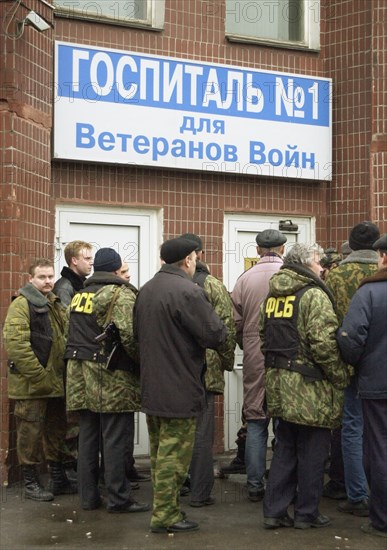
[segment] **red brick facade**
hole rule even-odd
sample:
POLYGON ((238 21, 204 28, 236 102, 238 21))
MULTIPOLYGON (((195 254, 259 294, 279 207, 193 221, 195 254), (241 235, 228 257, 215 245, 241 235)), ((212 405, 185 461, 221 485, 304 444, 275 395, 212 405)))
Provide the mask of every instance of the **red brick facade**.
MULTIPOLYGON (((316 216, 316 239, 323 245, 338 245, 345 240, 352 225, 364 219, 371 219, 379 225, 382 233, 387 231, 387 193, 385 181, 387 168, 386 33, 387 6, 385 0, 321 0, 321 49, 318 53, 227 42, 224 32, 225 9, 222 0, 184 0, 184 13, 180 0, 166 0, 165 29, 160 32, 55 17, 48 0, 25 0, 13 14, 15 2, 1 2, 0 13, 5 23, 1 36, 0 148, 2 171, 1 218, 1 318, 3 322, 11 296, 26 282, 26 271, 32 256, 53 256, 55 205, 61 203, 163 208, 163 237, 167 238, 189 230, 199 233, 203 239, 211 242, 206 258, 216 276, 222 277, 222 245, 224 212, 234 212, 316 216), (51 151, 54 40, 209 62, 333 78, 333 182, 301 181, 243 175, 87 164, 52 160, 51 151), (19 39, 11 38, 16 33, 15 18, 21 19, 32 8, 53 26, 48 32, 40 33, 27 26, 19 39)), ((3 481, 8 479, 6 457, 11 450, 9 405, 7 400, 5 355, 3 351, 0 376, 2 404, 0 474, 3 481)), ((217 450, 222 449, 223 409, 220 402, 217 408, 217 450)))

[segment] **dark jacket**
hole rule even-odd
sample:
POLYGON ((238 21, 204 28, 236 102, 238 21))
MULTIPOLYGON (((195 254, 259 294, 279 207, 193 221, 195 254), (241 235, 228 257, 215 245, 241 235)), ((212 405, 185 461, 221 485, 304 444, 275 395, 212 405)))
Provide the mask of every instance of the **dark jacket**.
POLYGON ((141 397, 143 412, 151 415, 172 418, 188 418, 197 416, 204 406, 205 396, 203 383, 205 348, 216 349, 226 341, 227 329, 209 303, 202 289, 193 283, 189 276, 182 270, 170 265, 163 265, 160 271, 139 291, 134 310, 134 333, 139 342, 140 350, 141 397))
POLYGON ((348 312, 338 333, 337 339, 344 360, 354 366, 357 377, 359 394, 362 399, 387 399, 387 269, 383 269, 372 276, 364 279, 351 301, 348 312))
POLYGON ((74 295, 83 288, 83 285, 86 278, 80 276, 68 267, 64 266, 61 272, 61 278, 57 280, 55 284, 53 289, 53 293, 57 295, 60 299, 63 305, 66 307, 69 305, 74 295))

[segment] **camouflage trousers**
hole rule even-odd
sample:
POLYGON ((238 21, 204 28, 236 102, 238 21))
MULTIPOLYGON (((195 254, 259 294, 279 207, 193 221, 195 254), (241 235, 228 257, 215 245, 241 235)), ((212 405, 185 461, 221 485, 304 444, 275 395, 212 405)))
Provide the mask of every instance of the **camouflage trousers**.
POLYGON ((19 464, 24 465, 40 464, 44 458, 49 461, 61 462, 63 458, 63 443, 66 431, 66 418, 65 403, 63 398, 44 398, 38 399, 15 400, 14 415, 16 419, 17 439, 17 453, 19 464))
POLYGON ((64 457, 63 462, 66 464, 77 462, 78 456, 79 423, 79 413, 74 411, 67 412, 66 432, 65 439, 63 447, 64 457))
POLYGON ((150 443, 151 470, 154 496, 153 497, 153 509, 151 521, 151 527, 166 527, 182 519, 179 501, 180 489, 186 478, 192 455, 195 436, 196 418, 166 418, 147 415, 147 421, 150 443))

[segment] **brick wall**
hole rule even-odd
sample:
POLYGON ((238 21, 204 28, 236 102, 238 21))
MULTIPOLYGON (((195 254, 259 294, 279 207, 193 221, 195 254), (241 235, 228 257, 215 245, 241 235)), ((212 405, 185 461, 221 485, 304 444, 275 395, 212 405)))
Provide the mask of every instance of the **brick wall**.
MULTIPOLYGON (((28 266, 32 258, 38 256, 53 256, 54 216, 51 186, 51 151, 50 142, 52 102, 52 77, 53 55, 52 46, 53 34, 52 29, 41 34, 30 26, 25 27, 23 35, 17 38, 18 32, 15 20, 22 20, 32 8, 49 22, 53 22, 53 13, 46 1, 26 1, 18 6, 15 2, 1 2, 0 7, 0 17, 2 21, 1 51, 0 56, 1 78, 0 119, 1 137, 1 176, 2 186, 0 199, 2 244, 0 252, 1 268, 1 290, 0 311, 2 322, 12 296, 18 288, 26 283, 28 266)), ((0 476, 2 480, 8 479, 4 461, 14 462, 13 457, 8 457, 9 422, 6 382, 6 369, 4 353, 2 349, 1 388, 2 411, 1 420, 1 439, 0 476)))
POLYGON ((387 107, 387 30, 386 26, 387 10, 387 4, 382 0, 378 0, 372 3, 372 67, 373 73, 372 92, 372 140, 370 148, 370 172, 372 200, 374 219, 378 222, 382 232, 387 232, 387 107))
POLYGON ((334 85, 333 108, 333 148, 334 178, 328 190, 328 208, 327 231, 332 242, 340 243, 348 238, 348 231, 354 224, 366 219, 371 219, 380 225, 381 231, 387 231, 387 207, 385 182, 386 170, 386 32, 385 20, 387 7, 383 0, 374 0, 370 3, 359 0, 337 0, 325 4, 325 42, 323 50, 325 73, 333 78, 334 85))

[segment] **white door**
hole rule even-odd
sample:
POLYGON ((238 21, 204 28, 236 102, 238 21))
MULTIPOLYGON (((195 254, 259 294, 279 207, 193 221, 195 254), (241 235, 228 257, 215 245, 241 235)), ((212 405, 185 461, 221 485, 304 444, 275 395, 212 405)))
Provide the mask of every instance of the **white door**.
MULTIPOLYGON (((224 222, 224 283, 227 289, 231 292, 239 276, 256 262, 257 258, 255 238, 258 232, 267 229, 279 229, 279 221, 289 219, 298 226, 297 231, 282 230, 287 238, 286 248, 294 242, 315 243, 315 218, 309 218, 279 215, 260 215, 226 214, 224 222)), ((241 425, 241 418, 243 402, 243 376, 242 372, 243 358, 243 351, 237 346, 234 371, 225 374, 226 385, 224 397, 225 409, 225 423, 224 427, 225 439, 225 451, 235 447, 236 434, 241 425)))
MULTIPOLYGON (((123 262, 128 262, 131 277, 130 282, 138 288, 150 279, 159 268, 159 248, 161 233, 160 212, 110 208, 103 207, 61 205, 56 208, 56 260, 55 264, 56 278, 59 278, 61 269, 66 264, 63 251, 67 243, 74 240, 83 240, 92 244, 94 255, 99 248, 106 247, 114 248, 120 255, 123 262)), ((136 432, 135 439, 135 455, 144 455, 149 453, 149 443, 145 417, 141 412, 135 415, 136 432)))

